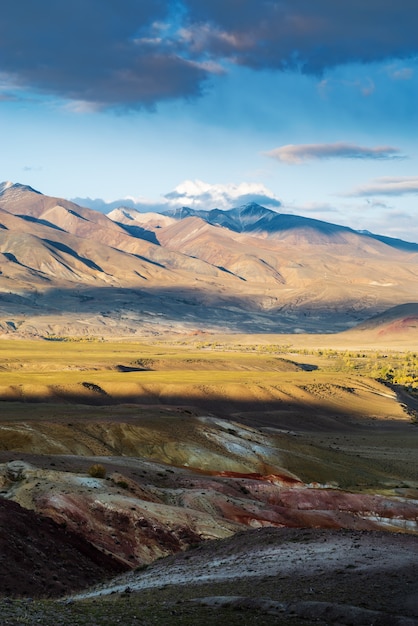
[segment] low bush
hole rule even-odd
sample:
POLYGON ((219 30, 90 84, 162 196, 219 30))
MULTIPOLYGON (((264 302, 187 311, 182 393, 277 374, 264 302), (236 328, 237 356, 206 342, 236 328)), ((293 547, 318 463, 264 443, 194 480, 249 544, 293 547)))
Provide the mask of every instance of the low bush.
POLYGON ((98 478, 105 478, 106 474, 106 470, 104 466, 101 464, 94 464, 89 468, 88 472, 91 477, 98 478))

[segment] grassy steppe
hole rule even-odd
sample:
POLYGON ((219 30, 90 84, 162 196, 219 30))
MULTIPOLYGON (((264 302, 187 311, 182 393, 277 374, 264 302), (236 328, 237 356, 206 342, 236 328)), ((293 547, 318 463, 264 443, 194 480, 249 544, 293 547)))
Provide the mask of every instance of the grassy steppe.
MULTIPOLYGON (((231 469, 231 462, 219 460, 228 453, 216 443, 209 444, 196 419, 200 415, 214 415, 262 430, 274 438, 283 466, 306 482, 335 483, 346 488, 376 488, 416 486, 418 478, 415 462, 418 442, 418 429, 413 424, 418 406, 414 393, 415 380, 394 390, 381 382, 383 369, 388 383, 398 382, 407 370, 414 375, 417 358, 415 353, 398 351, 383 353, 375 350, 351 351, 303 345, 299 336, 294 347, 277 337, 267 343, 243 342, 241 336, 210 341, 195 340, 163 342, 0 341, 0 452, 3 457, 20 452, 28 454, 109 455, 141 456, 169 464, 198 466, 200 454, 202 469, 231 469)), ((243 459, 253 471, 260 471, 263 463, 243 459)))

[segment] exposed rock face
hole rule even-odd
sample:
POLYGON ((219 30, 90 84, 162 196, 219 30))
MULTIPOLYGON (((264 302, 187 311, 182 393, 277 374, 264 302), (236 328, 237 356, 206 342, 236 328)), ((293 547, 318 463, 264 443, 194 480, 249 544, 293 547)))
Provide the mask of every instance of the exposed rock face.
POLYGON ((14 482, 18 482, 24 480, 26 477, 26 472, 29 470, 33 470, 35 469, 32 465, 21 460, 17 460, 15 461, 11 461, 6 465, 4 474, 4 478, 9 481, 14 482))
POLYGON ((347 332, 347 337, 351 334, 366 335, 370 338, 373 337, 380 340, 394 338, 400 335, 408 336, 412 342, 417 334, 418 324, 418 303, 412 302, 393 307, 382 313, 367 320, 352 330, 347 332))

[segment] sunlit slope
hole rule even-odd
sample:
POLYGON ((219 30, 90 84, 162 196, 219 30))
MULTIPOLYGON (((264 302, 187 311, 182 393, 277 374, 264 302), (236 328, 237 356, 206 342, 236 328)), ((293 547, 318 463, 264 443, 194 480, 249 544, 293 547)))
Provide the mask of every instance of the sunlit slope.
POLYGON ((377 340, 379 339, 383 342, 389 340, 409 339, 411 342, 411 348, 415 347, 413 343, 418 337, 418 302, 410 302, 389 309, 367 320, 351 330, 345 333, 349 337, 352 335, 355 340, 361 340, 361 337, 369 341, 373 338, 377 340))
POLYGON ((318 236, 314 230, 303 228, 286 231, 279 236, 258 236, 252 233, 238 233, 222 227, 211 225, 197 217, 189 217, 167 227, 160 227, 154 231, 158 239, 165 247, 203 260, 224 270, 241 279, 245 286, 240 286, 244 291, 250 289, 250 285, 263 285, 263 294, 258 301, 266 308, 276 307, 281 311, 307 308, 312 316, 326 304, 336 311, 355 311, 379 301, 383 307, 396 300, 403 301, 413 294, 418 277, 417 255, 391 248, 378 241, 350 232, 340 235, 318 236))
POLYGON ((110 217, 59 198, 48 197, 23 185, 15 184, 4 188, 0 195, 0 331, 22 337, 55 335, 124 336, 208 331, 235 332, 337 332, 389 307, 413 300, 418 289, 417 248, 354 231, 347 228, 295 216, 277 214, 257 205, 249 205, 232 211, 196 212, 186 209, 172 216, 130 214, 125 210, 118 210, 110 217))
MULTIPOLYGON (((191 271, 188 281, 192 280, 193 274, 218 275, 216 268, 209 268, 199 260, 186 258, 174 252, 166 251, 157 245, 130 235, 113 221, 98 212, 75 205, 67 201, 49 197, 24 189, 13 194, 9 189, 0 198, 0 222, 2 226, 0 233, 0 249, 5 256, 0 261, 17 264, 22 278, 29 272, 35 280, 49 279, 54 281, 52 286, 58 287, 63 279, 88 284, 92 282, 125 286, 141 285, 147 279, 171 283, 176 280, 171 274, 174 269, 191 271)), ((176 279, 182 283, 181 273, 176 279)))

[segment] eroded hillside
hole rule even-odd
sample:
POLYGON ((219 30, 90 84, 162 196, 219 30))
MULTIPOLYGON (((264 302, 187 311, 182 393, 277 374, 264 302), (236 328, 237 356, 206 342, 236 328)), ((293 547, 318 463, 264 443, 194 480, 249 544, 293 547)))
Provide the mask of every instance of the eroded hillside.
POLYGON ((0 495, 39 515, 45 515, 106 553, 125 567, 134 567, 186 549, 202 541, 230 536, 241 530, 256 527, 313 527, 416 532, 418 481, 416 458, 418 432, 411 422, 411 416, 392 389, 372 378, 335 369, 335 356, 287 354, 268 346, 256 352, 233 346, 221 349, 175 345, 50 342, 3 342, 0 347, 1 386, 0 459, 0 495))

